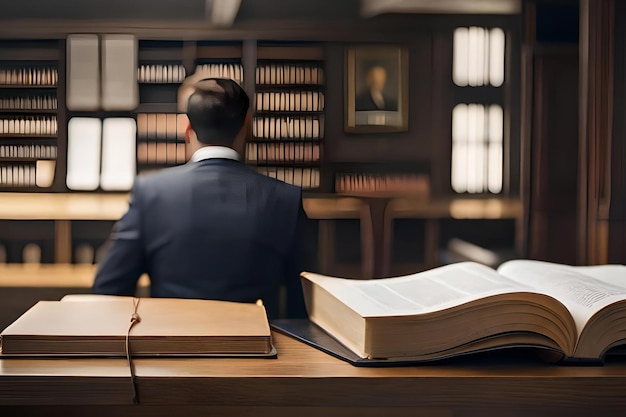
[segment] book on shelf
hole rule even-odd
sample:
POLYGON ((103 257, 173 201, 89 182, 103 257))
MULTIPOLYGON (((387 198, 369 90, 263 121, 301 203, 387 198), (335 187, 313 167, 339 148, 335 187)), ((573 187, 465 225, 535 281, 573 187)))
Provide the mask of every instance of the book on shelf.
POLYGON ((269 91, 271 92, 256 92, 256 111, 292 111, 297 112, 324 111, 324 97, 323 93, 316 91, 301 91, 279 92, 269 91))
POLYGON ((406 194, 428 196, 430 191, 430 185, 428 177, 422 174, 390 174, 368 173, 342 173, 336 175, 335 184, 335 189, 337 193, 353 194, 376 194, 380 193, 401 194, 406 194))
POLYGON ((57 100, 56 96, 44 95, 43 96, 9 97, 0 98, 0 110, 57 110, 57 100))
POLYGON ((19 68, 0 68, 0 85, 41 87, 56 86, 58 82, 58 69, 51 67, 23 67, 19 68))
POLYGON ((139 140, 156 141, 167 140, 165 141, 177 140, 184 141, 185 135, 185 131, 188 125, 188 120, 185 114, 167 113, 137 113, 137 136, 139 140))
POLYGON ((253 136, 258 138, 275 139, 319 139, 323 137, 324 128, 323 121, 323 116, 320 115, 316 117, 255 117, 253 123, 253 136))
POLYGON ((58 127, 56 116, 41 117, 35 116, 18 117, 4 118, 0 119, 0 135, 33 135, 56 136, 58 127))
POLYGON ((163 64, 153 65, 143 64, 145 65, 140 65, 137 71, 138 82, 141 83, 173 84, 178 84, 184 81, 186 74, 184 66, 179 64, 175 65, 167 65, 163 64))
POLYGON ((370 280, 351 280, 302 272, 303 289, 310 319, 361 359, 386 362, 428 361, 499 348, 523 346, 540 348, 559 354, 564 361, 579 362, 600 362, 611 348, 626 344, 626 265, 608 265, 579 267, 529 260, 514 260, 503 263, 497 270, 477 263, 465 262, 448 265, 408 276, 370 280))
POLYGON ((319 168, 306 167, 284 167, 260 166, 255 168, 257 172, 272 178, 306 189, 312 189, 319 188, 320 184, 320 172, 319 168))
POLYGON ((210 300, 120 297, 72 297, 59 301, 40 301, 1 332, 2 355, 79 356, 126 356, 126 337, 128 333, 131 356, 173 355, 190 356, 270 356, 274 354, 267 316, 263 305, 210 300), (129 326, 134 313, 140 320, 129 330, 129 326))
POLYGON ((20 164, 0 165, 0 186, 19 187, 34 187, 37 182, 36 165, 32 163, 18 163, 20 164))
POLYGON ((247 143, 246 152, 246 160, 252 162, 264 162, 268 161, 289 162, 316 162, 320 160, 320 145, 316 143, 247 143))
POLYGON ((163 164, 174 165, 186 163, 186 150, 185 143, 167 143, 145 142, 139 142, 137 145, 137 162, 140 164, 163 164))
POLYGON ((324 72, 322 67, 309 64, 266 64, 256 67, 256 83, 260 85, 294 85, 298 84, 307 85, 320 85, 324 84, 324 72))
POLYGON ((57 156, 57 145, 36 145, 0 145, 0 158, 9 158, 18 159, 22 158, 27 159, 55 159, 57 156))
POLYGON ((0 186, 17 187, 35 187, 45 188, 50 187, 53 183, 56 165, 55 159, 57 150, 56 146, 31 145, 0 145, 0 186))
POLYGON ((35 167, 35 176, 36 186, 42 188, 47 188, 52 186, 54 181, 56 165, 56 160, 37 160, 35 167))

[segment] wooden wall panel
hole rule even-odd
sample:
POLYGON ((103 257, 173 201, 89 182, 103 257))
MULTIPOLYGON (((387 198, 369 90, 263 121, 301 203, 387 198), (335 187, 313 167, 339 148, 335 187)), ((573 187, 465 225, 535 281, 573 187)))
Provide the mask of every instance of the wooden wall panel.
POLYGON ((626 264, 626 116, 626 3, 621 2, 615 2, 614 9, 615 22, 611 26, 615 31, 615 36, 613 48, 614 53, 613 92, 613 123, 612 140, 609 146, 610 152, 610 194, 609 221, 606 228, 608 233, 608 262, 626 264))
POLYGON ((400 41, 396 44, 409 46, 409 92, 410 96, 409 109, 409 132, 368 134, 348 134, 344 132, 344 85, 345 47, 352 43, 331 43, 326 48, 326 71, 327 75, 326 94, 326 136, 329 140, 326 143, 327 162, 373 162, 428 160, 431 156, 431 125, 434 111, 431 102, 433 69, 432 64, 432 35, 418 35, 408 42, 400 41))
POLYGON ((534 57, 532 128, 530 150, 530 227, 528 256, 531 258, 564 263, 576 263, 576 212, 578 157, 578 127, 576 122, 578 107, 578 57, 576 48, 568 46, 539 49, 534 57))
POLYGON ((579 263, 591 264, 608 263, 626 263, 626 206, 625 202, 626 182, 626 124, 624 118, 626 95, 626 52, 624 48, 626 44, 626 4, 612 0, 582 0, 581 5, 581 42, 580 69, 581 73, 580 126, 579 216, 579 263))

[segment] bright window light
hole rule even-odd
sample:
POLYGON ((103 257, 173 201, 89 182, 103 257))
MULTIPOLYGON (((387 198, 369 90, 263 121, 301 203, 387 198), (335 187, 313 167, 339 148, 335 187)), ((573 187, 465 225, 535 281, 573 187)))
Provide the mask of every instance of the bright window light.
POLYGON ((453 56, 453 82, 459 86, 481 86, 485 85, 500 86, 504 83, 505 43, 505 32, 500 28, 488 29, 474 26, 457 28, 454 33, 453 56))
POLYGON ((452 120, 452 150, 451 183, 453 189, 458 193, 468 193, 472 194, 485 192, 498 193, 502 191, 502 170, 503 148, 502 144, 503 130, 503 114, 502 107, 498 105, 485 106, 478 104, 459 104, 453 109, 452 120))

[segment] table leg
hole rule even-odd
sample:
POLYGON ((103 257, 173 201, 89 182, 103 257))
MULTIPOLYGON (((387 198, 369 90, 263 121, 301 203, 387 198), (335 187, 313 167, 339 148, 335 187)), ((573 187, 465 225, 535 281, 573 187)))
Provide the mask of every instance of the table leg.
POLYGON ((70 220, 55 220, 55 263, 71 263, 72 255, 71 222, 70 220))

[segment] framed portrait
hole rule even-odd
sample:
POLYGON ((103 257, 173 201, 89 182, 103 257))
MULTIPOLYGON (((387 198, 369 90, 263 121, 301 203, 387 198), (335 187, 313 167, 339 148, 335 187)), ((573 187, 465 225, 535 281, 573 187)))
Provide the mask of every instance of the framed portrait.
POLYGON ((360 45, 347 47, 346 52, 345 103, 345 131, 351 133, 367 133, 400 132, 408 130, 408 107, 409 103, 408 82, 408 49, 397 45, 360 45))

